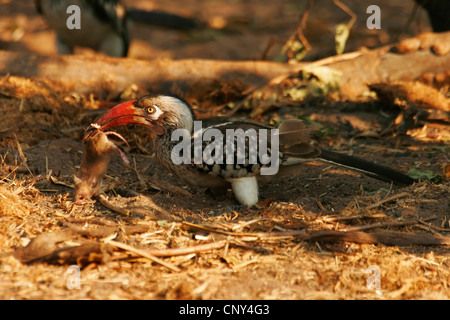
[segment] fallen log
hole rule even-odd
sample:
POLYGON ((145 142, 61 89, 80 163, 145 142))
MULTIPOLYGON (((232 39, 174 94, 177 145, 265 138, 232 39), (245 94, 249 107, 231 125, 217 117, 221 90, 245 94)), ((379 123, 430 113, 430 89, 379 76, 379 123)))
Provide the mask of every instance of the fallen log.
POLYGON ((7 75, 55 81, 55 85, 60 86, 58 91, 75 92, 82 94, 94 93, 99 96, 104 96, 106 92, 112 94, 119 94, 133 84, 150 91, 162 91, 169 90, 176 84, 182 90, 187 90, 194 82, 221 78, 228 79, 236 78, 255 86, 263 85, 275 77, 283 74, 287 74, 295 68, 291 65, 261 61, 222 61, 195 59, 185 60, 161 60, 147 61, 124 58, 114 58, 100 55, 92 56, 72 55, 48 57, 24 53, 0 51, 0 75, 7 75))
POLYGON ((55 81, 59 87, 57 91, 76 92, 80 94, 94 94, 101 97, 119 94, 134 83, 145 91, 167 91, 176 87, 178 91, 187 92, 192 85, 217 79, 235 79, 247 84, 250 89, 260 87, 268 84, 275 85, 282 79, 301 70, 306 66, 326 66, 340 73, 340 87, 342 99, 350 99, 360 95, 368 89, 366 84, 406 80, 412 81, 427 73, 441 73, 450 70, 450 32, 444 33, 429 33, 405 40, 396 45, 391 45, 371 50, 365 50, 308 63, 304 62, 295 65, 263 61, 229 61, 194 59, 178 60, 161 60, 147 61, 101 56, 42 56, 26 53, 0 51, 0 75, 11 75, 29 78, 55 81))

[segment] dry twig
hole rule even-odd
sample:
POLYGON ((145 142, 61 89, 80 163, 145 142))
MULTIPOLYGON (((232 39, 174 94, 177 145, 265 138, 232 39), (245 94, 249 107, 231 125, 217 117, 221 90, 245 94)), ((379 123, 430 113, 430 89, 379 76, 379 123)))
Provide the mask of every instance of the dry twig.
POLYGON ((379 228, 391 226, 403 226, 416 224, 421 222, 419 221, 428 221, 436 219, 436 215, 431 217, 423 219, 413 219, 401 221, 395 221, 379 222, 367 225, 351 227, 343 229, 342 231, 361 231, 375 228, 379 228))
POLYGON ((362 210, 368 210, 373 209, 380 206, 385 203, 394 200, 405 197, 410 196, 410 193, 406 192, 402 192, 402 193, 397 194, 379 201, 373 204, 366 207, 362 208, 362 210))
POLYGON ((333 0, 334 4, 340 8, 349 15, 350 15, 351 18, 347 25, 347 29, 351 29, 356 20, 356 16, 355 13, 339 0, 333 0))
POLYGON ((165 267, 175 272, 179 272, 182 270, 177 267, 160 259, 157 258, 151 254, 150 254, 145 250, 139 249, 123 243, 113 240, 108 239, 104 242, 107 244, 136 254, 143 257, 148 259, 165 267))
POLYGON ((361 219, 365 219, 370 218, 368 219, 386 218, 386 215, 384 214, 372 214, 374 215, 368 214, 358 214, 360 215, 346 216, 324 216, 322 219, 323 221, 328 222, 333 222, 350 220, 361 219))
MULTIPOLYGON (((311 50, 311 46, 308 41, 304 35, 303 30, 305 29, 308 16, 313 4, 313 0, 308 0, 308 4, 304 11, 300 14, 298 23, 296 31, 292 34, 282 49, 282 53, 286 52, 286 54, 290 60, 296 58, 293 56, 297 53, 293 51, 292 45, 296 38, 298 38, 300 42, 304 49, 305 54, 311 50)), ((300 59, 295 59, 298 60, 300 59)))
POLYGON ((161 249, 154 249, 144 250, 149 254, 154 256, 163 257, 183 255, 189 255, 187 254, 198 253, 218 249, 224 248, 228 240, 222 240, 220 241, 204 244, 183 248, 161 249))
POLYGON ((113 211, 122 215, 129 216, 130 214, 130 210, 122 208, 116 206, 110 202, 109 201, 104 194, 100 194, 98 197, 99 202, 104 206, 109 209, 113 211))
POLYGON ((145 225, 127 226, 121 227, 117 226, 107 226, 89 227, 79 226, 75 224, 67 222, 62 222, 61 224, 66 227, 76 232, 81 235, 89 237, 106 237, 118 232, 122 231, 126 234, 129 235, 146 232, 148 231, 149 227, 145 225))

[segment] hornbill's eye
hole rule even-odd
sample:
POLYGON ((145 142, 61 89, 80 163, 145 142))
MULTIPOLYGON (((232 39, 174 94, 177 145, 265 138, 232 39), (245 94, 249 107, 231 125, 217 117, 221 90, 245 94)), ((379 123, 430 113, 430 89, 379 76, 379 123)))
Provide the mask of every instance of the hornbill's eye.
POLYGON ((154 104, 153 106, 146 107, 148 108, 146 110, 148 114, 152 114, 156 112, 157 108, 154 104))

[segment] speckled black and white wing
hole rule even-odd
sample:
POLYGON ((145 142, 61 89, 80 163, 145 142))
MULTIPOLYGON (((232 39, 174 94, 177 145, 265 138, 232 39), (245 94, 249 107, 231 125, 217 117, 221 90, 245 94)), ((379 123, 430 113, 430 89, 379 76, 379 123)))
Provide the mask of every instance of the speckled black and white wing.
MULTIPOLYGON (((270 127, 248 122, 240 121, 231 121, 221 118, 209 118, 208 121, 203 121, 202 140, 201 150, 195 144, 195 131, 192 142, 192 162, 194 167, 202 173, 206 173, 212 176, 218 176, 225 179, 247 177, 259 175, 262 167, 271 165, 261 163, 259 157, 251 159, 250 154, 255 154, 261 128, 270 133, 270 127), (199 158, 197 152, 202 152, 201 163, 197 163, 199 158), (244 133, 240 136, 236 135, 231 135, 230 132, 239 133, 244 133), (222 137, 222 141, 216 141, 217 136, 222 137), (214 132, 221 135, 215 135, 214 132), (215 142, 217 147, 214 147, 215 142)), ((267 152, 270 156, 271 152, 270 139, 268 139, 267 152)))
POLYGON ((262 168, 273 168, 282 165, 287 165, 304 162, 316 158, 320 155, 320 150, 306 142, 297 141, 292 145, 284 146, 282 142, 287 139, 281 135, 272 127, 248 121, 232 121, 219 117, 215 117, 203 122, 202 139, 201 149, 195 146, 195 132, 192 138, 192 164, 198 171, 214 176, 218 176, 224 179, 229 179, 255 176, 260 175, 262 168), (213 130, 219 133, 223 140, 217 146, 221 145, 223 147, 219 150, 213 146, 215 142, 215 134, 208 134, 213 130), (278 137, 277 145, 273 146, 272 135, 276 133, 278 137), (199 151, 202 152, 202 160, 199 164, 199 156, 194 153, 199 151), (237 132, 240 130, 243 135, 237 134, 230 137, 230 132, 237 132), (245 142, 242 149, 238 146, 245 138, 245 142), (230 154, 229 150, 234 150, 232 157, 230 154), (232 149, 228 144, 233 143, 232 149))

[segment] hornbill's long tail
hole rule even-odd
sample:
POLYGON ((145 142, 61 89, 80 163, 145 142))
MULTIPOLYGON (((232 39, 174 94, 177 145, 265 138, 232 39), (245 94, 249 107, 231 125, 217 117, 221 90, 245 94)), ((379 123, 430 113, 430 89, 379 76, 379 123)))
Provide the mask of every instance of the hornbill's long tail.
POLYGON ((322 153, 320 157, 320 160, 355 170, 371 177, 384 181, 391 182, 398 185, 410 185, 416 182, 414 179, 400 172, 387 167, 370 162, 363 159, 348 155, 327 150, 321 149, 322 153))

